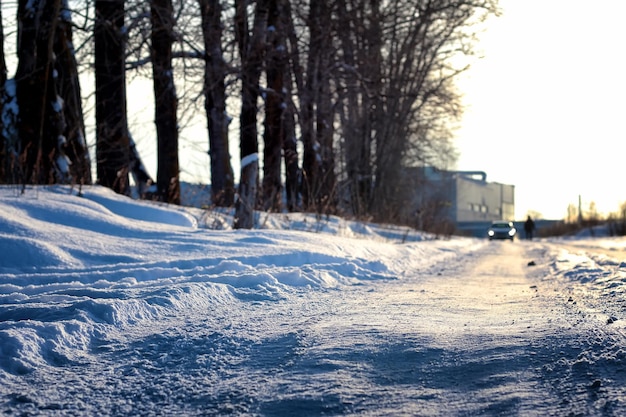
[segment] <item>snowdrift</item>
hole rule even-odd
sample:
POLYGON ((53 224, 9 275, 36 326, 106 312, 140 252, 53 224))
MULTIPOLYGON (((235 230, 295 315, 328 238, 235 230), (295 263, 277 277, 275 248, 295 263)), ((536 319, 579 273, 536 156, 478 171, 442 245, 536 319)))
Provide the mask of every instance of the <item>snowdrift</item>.
POLYGON ((131 332, 154 332, 166 321, 192 315, 210 315, 219 310, 241 307, 241 303, 274 302, 306 296, 308 291, 340 291, 342 287, 357 285, 368 280, 400 279, 405 272, 423 269, 463 251, 473 250, 485 243, 468 239, 434 240, 430 236, 405 230, 386 229, 329 218, 321 221, 301 215, 266 217, 263 222, 264 230, 231 231, 225 226, 232 223, 228 213, 212 212, 132 200, 101 187, 88 187, 80 194, 66 186, 28 188, 24 194, 11 186, 0 189, 0 373, 25 374, 47 365, 54 366, 89 361, 94 347, 131 332), (220 230, 207 229, 207 225, 219 225, 220 230), (399 244, 407 239, 415 242, 399 244))

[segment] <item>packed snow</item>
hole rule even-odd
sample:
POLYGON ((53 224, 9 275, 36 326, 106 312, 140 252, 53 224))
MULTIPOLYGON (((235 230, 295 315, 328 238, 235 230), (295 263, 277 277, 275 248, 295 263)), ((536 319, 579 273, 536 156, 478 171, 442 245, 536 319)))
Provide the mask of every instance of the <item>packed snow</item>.
POLYGON ((232 230, 232 211, 181 207, 134 200, 97 186, 78 189, 62 186, 0 189, 0 409, 7 415, 572 415, 620 415, 626 413, 625 283, 624 238, 576 238, 492 243, 485 239, 435 236, 410 229, 348 221, 330 216, 257 213, 255 230, 232 230))

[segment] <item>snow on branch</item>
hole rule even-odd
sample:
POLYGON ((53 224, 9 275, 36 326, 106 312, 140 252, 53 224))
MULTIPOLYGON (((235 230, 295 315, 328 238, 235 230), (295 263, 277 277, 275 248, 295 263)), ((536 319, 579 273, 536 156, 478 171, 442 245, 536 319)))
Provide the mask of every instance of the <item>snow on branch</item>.
POLYGON ((243 169, 249 165, 258 161, 259 160, 258 153, 253 153, 242 158, 241 161, 241 169, 243 169))

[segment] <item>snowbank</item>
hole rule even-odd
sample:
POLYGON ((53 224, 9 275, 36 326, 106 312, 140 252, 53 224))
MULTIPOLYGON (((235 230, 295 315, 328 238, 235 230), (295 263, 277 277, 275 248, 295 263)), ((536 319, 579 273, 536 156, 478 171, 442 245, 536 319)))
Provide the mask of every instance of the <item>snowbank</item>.
POLYGON ((0 371, 12 374, 29 373, 43 366, 56 366, 91 360, 90 353, 94 345, 100 345, 127 332, 147 331, 174 317, 183 317, 190 314, 205 315, 214 310, 252 302, 275 302, 306 296, 308 291, 335 291, 371 280, 399 279, 408 270, 420 270, 461 252, 473 250, 485 243, 466 239, 429 240, 427 235, 342 221, 336 218, 312 219, 303 215, 267 217, 262 225, 264 229, 251 231, 211 230, 199 226, 218 223, 222 229, 228 222, 227 214, 217 212, 209 215, 198 210, 132 200, 100 187, 87 187, 80 196, 70 188, 57 186, 29 189, 23 195, 11 187, 0 188, 0 339, 1 350, 0 371), (413 243, 399 244, 411 239, 413 243))

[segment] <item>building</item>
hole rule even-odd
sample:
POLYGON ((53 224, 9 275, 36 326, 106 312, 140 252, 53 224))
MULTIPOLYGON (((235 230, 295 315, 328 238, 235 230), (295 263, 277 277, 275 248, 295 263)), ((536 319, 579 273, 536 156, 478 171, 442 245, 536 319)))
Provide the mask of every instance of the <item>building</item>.
POLYGON ((449 227, 469 235, 482 236, 491 222, 495 220, 514 220, 515 211, 514 186, 493 182, 488 182, 486 173, 482 171, 451 171, 441 170, 431 167, 410 168, 411 175, 417 182, 415 189, 414 203, 417 209, 418 227, 428 230, 432 225, 445 224, 449 227))

